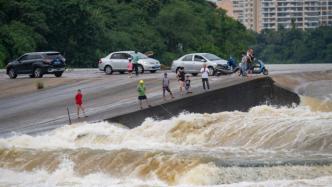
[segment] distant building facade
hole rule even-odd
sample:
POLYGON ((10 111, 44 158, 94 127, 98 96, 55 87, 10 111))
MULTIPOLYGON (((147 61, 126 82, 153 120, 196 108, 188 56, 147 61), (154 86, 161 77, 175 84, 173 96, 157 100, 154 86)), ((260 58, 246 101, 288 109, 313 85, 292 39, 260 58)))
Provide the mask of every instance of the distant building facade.
POLYGON ((281 28, 293 28, 291 27, 299 28, 304 30, 314 28, 321 26, 332 26, 332 0, 229 0, 233 3, 232 10, 227 8, 226 6, 218 6, 223 4, 221 3, 217 4, 217 6, 224 9, 228 12, 233 10, 233 18, 237 19, 249 29, 259 32, 264 29, 272 29, 277 30, 281 28))

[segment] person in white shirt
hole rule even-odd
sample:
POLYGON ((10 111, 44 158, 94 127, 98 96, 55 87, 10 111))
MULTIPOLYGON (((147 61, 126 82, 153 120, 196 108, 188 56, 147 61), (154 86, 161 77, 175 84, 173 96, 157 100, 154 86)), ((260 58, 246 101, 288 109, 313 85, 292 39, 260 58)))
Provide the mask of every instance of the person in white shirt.
POLYGON ((204 64, 203 67, 200 72, 202 73, 202 78, 203 88, 205 91, 207 87, 208 91, 210 89, 209 84, 208 75, 209 77, 209 69, 208 69, 206 64, 204 64))

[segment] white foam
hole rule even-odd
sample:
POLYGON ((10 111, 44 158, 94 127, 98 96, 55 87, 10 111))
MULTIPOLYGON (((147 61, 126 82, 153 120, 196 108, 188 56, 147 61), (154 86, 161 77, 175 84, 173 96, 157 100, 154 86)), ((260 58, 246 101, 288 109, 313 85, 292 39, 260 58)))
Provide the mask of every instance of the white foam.
POLYGON ((213 114, 182 114, 169 120, 159 121, 148 119, 140 126, 134 129, 126 129, 104 122, 93 124, 83 123, 70 126, 66 126, 38 136, 20 135, 0 139, 0 147, 14 147, 38 149, 46 148, 49 149, 68 149, 85 148, 110 150, 115 149, 128 149, 143 150, 147 149, 166 150, 203 150, 232 149, 236 148, 243 149, 257 149, 278 151, 283 150, 310 150, 327 152, 332 153, 332 112, 313 112, 309 109, 305 107, 289 108, 276 108, 268 106, 253 107, 249 112, 224 112, 213 114))

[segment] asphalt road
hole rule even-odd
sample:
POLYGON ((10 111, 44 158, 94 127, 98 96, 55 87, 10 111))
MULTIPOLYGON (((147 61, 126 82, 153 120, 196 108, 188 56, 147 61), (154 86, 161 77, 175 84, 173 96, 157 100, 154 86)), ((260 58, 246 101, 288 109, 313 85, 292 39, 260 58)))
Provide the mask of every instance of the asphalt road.
MULTIPOLYGON (((21 76, 16 79, 12 80, 7 77, 4 72, 0 72, 0 135, 5 136, 9 133, 13 132, 20 133, 37 133, 53 129, 68 124, 67 106, 69 109, 70 115, 74 122, 79 122, 76 115, 74 99, 77 89, 81 89, 84 95, 85 101, 85 105, 88 118, 81 118, 80 121, 85 121, 92 122, 108 118, 139 109, 137 101, 136 85, 139 80, 145 80, 147 89, 147 95, 152 105, 159 104, 166 101, 162 101, 161 80, 163 76, 163 72, 158 72, 153 74, 147 73, 137 77, 129 78, 127 74, 120 74, 106 75, 102 72, 96 69, 74 69, 73 71, 64 73, 63 78, 56 78, 50 74, 41 79, 31 79, 26 76, 21 76), (38 82, 44 83, 45 88, 40 90, 35 89, 38 82)), ((267 65, 271 76, 280 76, 295 73, 300 73, 316 71, 332 71, 332 64, 309 65, 267 65)), ((263 75, 257 75, 247 78, 241 77, 234 75, 215 77, 210 78, 211 89, 215 89, 243 82, 263 75)), ((178 85, 174 73, 168 72, 171 79, 171 87, 177 100, 187 96, 180 96, 178 89, 178 85)), ((194 94, 198 94, 202 91, 200 76, 192 77, 192 85, 194 94)))

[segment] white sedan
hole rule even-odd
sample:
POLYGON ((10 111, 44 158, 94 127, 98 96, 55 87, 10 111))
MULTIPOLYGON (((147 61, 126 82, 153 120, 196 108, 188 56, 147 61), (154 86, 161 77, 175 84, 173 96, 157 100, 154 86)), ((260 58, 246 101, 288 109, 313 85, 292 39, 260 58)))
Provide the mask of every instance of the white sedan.
POLYGON ((222 59, 219 57, 213 54, 209 53, 194 53, 190 54, 187 54, 183 56, 178 59, 173 61, 171 69, 173 72, 177 72, 180 67, 184 68, 185 73, 190 73, 195 76, 199 73, 204 63, 206 64, 209 69, 210 75, 214 75, 217 65, 227 65, 227 60, 222 59))
POLYGON ((123 73, 127 71, 128 64, 129 60, 129 58, 133 59, 133 55, 138 55, 139 60, 138 63, 138 67, 139 73, 144 73, 144 71, 151 71, 149 72, 154 73, 158 70, 160 70, 160 62, 157 60, 149 57, 139 52, 137 54, 133 51, 118 51, 120 52, 115 52, 111 53, 105 57, 100 59, 99 62, 98 66, 100 71, 104 71, 107 74, 111 74, 114 72, 118 72, 123 73))

